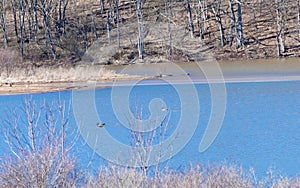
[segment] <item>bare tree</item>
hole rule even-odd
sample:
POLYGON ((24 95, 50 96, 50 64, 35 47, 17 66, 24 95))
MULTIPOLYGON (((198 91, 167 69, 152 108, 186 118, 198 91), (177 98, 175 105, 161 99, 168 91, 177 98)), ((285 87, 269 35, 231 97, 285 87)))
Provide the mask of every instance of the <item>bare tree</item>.
POLYGON ((3 160, 1 166, 2 171, 0 177, 1 184, 6 187, 47 187, 51 186, 58 187, 70 187, 75 186, 79 178, 73 158, 69 155, 79 134, 73 133, 75 135, 65 135, 69 126, 70 126, 68 121, 70 109, 63 102, 49 105, 47 103, 40 105, 31 100, 26 100, 24 107, 20 114, 20 109, 14 109, 4 122, 5 132, 5 140, 13 156, 9 159, 3 160))
POLYGON ((300 37, 300 0, 297 0, 297 4, 298 16, 298 27, 299 39, 300 37))
POLYGON ((96 24, 94 15, 92 10, 91 9, 91 14, 92 20, 93 30, 97 44, 99 41, 99 37, 98 36, 96 24))
POLYGON ((199 32, 200 45, 202 46, 203 41, 202 43, 204 29, 203 22, 205 22, 203 15, 203 11, 204 11, 202 7, 202 3, 201 0, 198 0, 197 13, 197 24, 199 32))
MULTIPOLYGON (((238 32, 236 24, 236 19, 234 7, 233 2, 232 0, 227 1, 229 2, 229 6, 231 13, 231 25, 229 29, 230 29, 230 45, 233 41, 234 39, 235 38, 233 37, 238 35, 238 32), (233 31, 234 29, 235 33, 234 35, 233 31)), ((236 37, 237 39, 239 38, 237 37, 236 37)))
POLYGON ((56 51, 55 43, 53 38, 52 35, 50 25, 50 21, 49 21, 52 9, 52 5, 51 2, 47 4, 48 3, 44 0, 41 0, 41 12, 43 20, 43 24, 44 28, 45 36, 47 39, 48 40, 47 43, 50 44, 52 56, 54 60, 55 60, 57 56, 56 51))
POLYGON ((186 0, 186 4, 187 8, 186 6, 187 12, 189 25, 191 38, 194 38, 194 29, 193 18, 191 9, 190 0, 186 0))
POLYGON ((235 37, 237 41, 237 47, 243 46, 244 44, 243 28, 242 17, 241 1, 236 0, 237 2, 237 15, 238 19, 236 20, 234 5, 232 0, 229 0, 229 6, 231 14, 231 19, 230 36, 230 42, 231 44, 233 39, 235 35, 235 37), (234 35, 232 30, 236 31, 234 35))
POLYGON ((69 0, 58 0, 58 21, 57 26, 59 34, 60 35, 65 33, 66 18, 66 14, 67 8, 69 4, 69 0), (62 32, 61 30, 62 27, 62 32))
POLYGON ((18 29, 17 16, 18 2, 17 4, 16 0, 10 0, 11 9, 13 14, 14 24, 14 29, 16 38, 19 38, 18 29))
POLYGON ((24 38, 23 33, 24 29, 25 15, 24 0, 18 0, 18 8, 19 24, 19 33, 20 31, 19 40, 20 52, 23 58, 24 54, 24 43, 23 36, 24 38))
POLYGON ((103 13, 105 8, 104 0, 100 0, 101 13, 103 13))
POLYGON ((171 145, 163 149, 162 150, 162 146, 170 127, 169 124, 171 114, 168 112, 164 118, 156 117, 150 122, 144 123, 146 122, 141 121, 143 114, 142 110, 137 109, 133 119, 129 119, 129 125, 133 127, 137 127, 139 130, 131 130, 131 146, 137 150, 137 158, 132 158, 132 162, 140 164, 140 169, 143 173, 145 179, 147 177, 149 170, 149 162, 151 157, 154 151, 150 148, 154 145, 159 145, 159 150, 156 154, 156 160, 157 165, 154 167, 156 168, 155 172, 156 177, 159 172, 158 168, 162 158, 166 157, 168 158, 169 153, 173 145, 171 145), (152 131, 144 132, 145 128, 152 126, 152 124, 158 125, 158 127, 152 131))
POLYGON ((6 14, 6 3, 5 5, 6 1, 4 0, 3 0, 0 3, 0 24, 2 32, 2 35, 4 40, 4 44, 5 48, 8 48, 8 38, 6 30, 6 22, 5 18, 6 14))
POLYGON ((276 17, 277 27, 276 37, 277 43, 277 48, 278 56, 282 56, 283 54, 281 53, 285 53, 285 39, 284 41, 285 36, 284 31, 285 33, 285 20, 286 12, 285 5, 285 0, 275 0, 276 17))
POLYGON ((238 6, 237 12, 238 14, 238 18, 237 29, 238 33, 237 37, 238 41, 238 47, 243 46, 244 44, 243 28, 242 15, 241 0, 237 0, 238 6))
POLYGON ((169 0, 165 0, 165 11, 167 16, 167 20, 168 26, 169 44, 167 48, 167 56, 172 56, 174 52, 173 41, 171 26, 171 8, 169 0))
POLYGON ((138 46, 139 58, 142 59, 144 58, 144 34, 143 17, 143 0, 137 0, 136 3, 136 13, 137 17, 138 33, 138 46))
POLYGON ((119 15, 120 17, 119 12, 119 0, 116 0, 115 5, 116 3, 116 15, 117 29, 117 44, 119 49, 120 47, 120 29, 119 24, 120 20, 119 22, 119 15))
POLYGON ((109 43, 111 42, 111 39, 110 34, 111 28, 110 15, 109 10, 107 10, 106 15, 106 19, 107 31, 107 35, 109 43))
POLYGON ((214 15, 215 19, 215 20, 217 23, 219 28, 220 36, 221 46, 224 46, 225 44, 224 28, 223 27, 221 13, 221 2, 222 2, 221 0, 217 0, 216 2, 215 0, 213 4, 212 2, 211 9, 214 15))

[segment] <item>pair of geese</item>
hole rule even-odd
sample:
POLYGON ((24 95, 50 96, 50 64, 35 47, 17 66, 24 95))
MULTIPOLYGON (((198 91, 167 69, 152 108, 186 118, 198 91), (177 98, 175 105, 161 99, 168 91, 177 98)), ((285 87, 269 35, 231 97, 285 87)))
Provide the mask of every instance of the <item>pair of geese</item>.
MULTIPOLYGON (((96 124, 98 128, 102 128, 107 124, 103 123, 98 123, 96 124)), ((160 109, 164 112, 169 110, 167 108, 164 108, 160 109)))

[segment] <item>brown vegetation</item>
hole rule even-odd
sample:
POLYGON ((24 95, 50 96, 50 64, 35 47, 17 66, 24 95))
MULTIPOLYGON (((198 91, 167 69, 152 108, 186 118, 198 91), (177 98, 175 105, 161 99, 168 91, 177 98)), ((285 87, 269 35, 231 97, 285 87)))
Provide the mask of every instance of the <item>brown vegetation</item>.
MULTIPOLYGON (((299 1, 293 0, 274 0, 270 1, 252 0, 239 1, 235 0, 222 1, 200 0, 170 1, 171 0, 157 1, 152 0, 142 1, 121 0, 81 1, 59 0, 55 1, 15 0, 3 0, 0 4, 1 47, 17 49, 25 60, 38 61, 58 60, 64 63, 79 61, 93 43, 99 44, 98 53, 102 53, 101 49, 105 44, 117 48, 118 54, 111 54, 111 59, 105 63, 127 63, 142 58, 162 57, 166 60, 178 61, 195 60, 190 54, 172 44, 180 39, 172 30, 175 26, 188 35, 195 44, 194 48, 211 51, 213 56, 218 59, 243 59, 299 56, 299 30, 300 8, 299 1), (154 25, 163 25, 162 31, 156 27, 158 32, 155 38, 147 41, 147 29, 146 22, 150 23, 148 28, 154 25), (129 35, 130 42, 123 41, 122 35, 129 35), (161 35, 165 35, 163 40, 155 40, 161 35), (127 31, 120 29, 124 26, 128 27, 127 31), (178 57, 173 58, 172 54, 178 57)), ((190 43, 185 38, 181 43, 190 43)), ((200 56, 194 53, 193 55, 200 56)))

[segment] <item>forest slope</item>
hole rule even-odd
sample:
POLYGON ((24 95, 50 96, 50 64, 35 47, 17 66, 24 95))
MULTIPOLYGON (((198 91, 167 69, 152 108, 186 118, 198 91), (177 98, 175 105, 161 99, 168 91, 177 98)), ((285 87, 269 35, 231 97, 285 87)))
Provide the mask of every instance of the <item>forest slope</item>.
POLYGON ((102 0, 98 1, 88 0, 57 0, 53 1, 45 0, 41 1, 31 0, 1 0, 0 5, 0 26, 1 30, 0 41, 0 55, 1 63, 7 62, 12 63, 23 59, 37 66, 44 64, 72 64, 83 59, 88 62, 109 64, 111 63, 124 64, 142 61, 138 49, 141 45, 144 49, 143 59, 155 59, 150 62, 158 62, 163 60, 178 61, 198 61, 200 57, 209 55, 218 60, 268 58, 281 57, 299 57, 300 36, 299 11, 299 0, 274 0, 270 1, 256 0, 246 0, 242 1, 232 0, 225 1, 219 0, 192 0, 176 1, 166 0, 162 1, 154 0, 102 0), (88 55, 84 56, 88 50, 94 48, 97 43, 96 49, 88 55), (189 49, 175 44, 188 45, 189 49), (147 31, 152 28, 152 35, 147 31), (7 51, 13 51, 9 56, 7 51), (7 57, 12 55, 21 57, 7 57))

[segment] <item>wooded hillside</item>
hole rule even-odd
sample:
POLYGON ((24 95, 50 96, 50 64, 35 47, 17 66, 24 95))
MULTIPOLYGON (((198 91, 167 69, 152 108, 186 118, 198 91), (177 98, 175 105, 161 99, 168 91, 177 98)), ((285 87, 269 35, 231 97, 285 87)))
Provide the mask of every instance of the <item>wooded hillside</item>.
POLYGON ((70 63, 80 60, 90 46, 96 42, 100 44, 105 40, 112 45, 116 45, 121 55, 125 49, 128 59, 141 59, 148 55, 155 56, 164 55, 170 59, 173 53, 184 55, 179 49, 174 49, 172 41, 177 39, 172 35, 174 27, 181 28, 199 47, 210 51, 218 59, 244 59, 278 57, 299 56, 300 36, 300 0, 214 0, 184 0, 178 1, 166 0, 62 0, 0 0, 0 26, 1 30, 0 43, 0 53, 6 53, 10 51, 18 51, 21 57, 26 60, 37 61, 61 62, 70 63), (168 36, 164 38, 164 42, 154 40, 149 42, 143 41, 147 33, 146 22, 148 27, 156 24, 163 25, 167 29, 161 30, 161 34, 168 36), (122 35, 127 35, 138 42, 122 43, 122 35), (157 44, 153 53, 147 53, 147 46, 153 43, 157 44), (130 35, 131 29, 137 30, 136 35, 130 35), (130 28, 127 30, 118 29, 125 26, 130 28))

